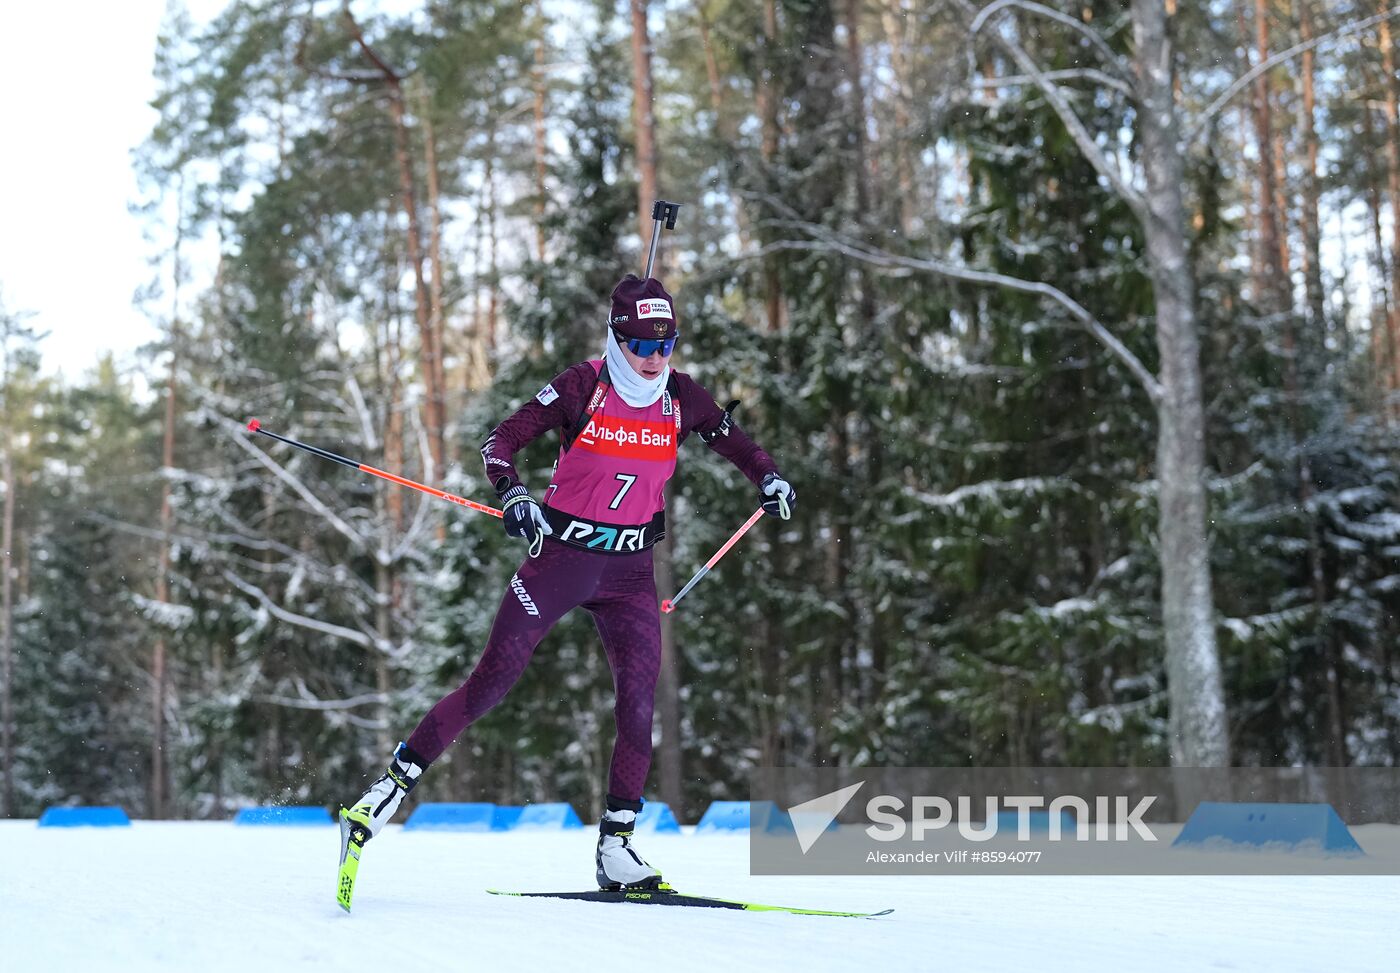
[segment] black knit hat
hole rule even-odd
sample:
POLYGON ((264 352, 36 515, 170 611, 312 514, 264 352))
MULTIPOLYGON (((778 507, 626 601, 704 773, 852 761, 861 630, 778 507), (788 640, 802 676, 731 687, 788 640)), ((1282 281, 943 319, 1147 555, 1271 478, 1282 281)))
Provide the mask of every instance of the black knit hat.
POLYGON ((678 332, 672 297, 654 277, 643 280, 629 273, 616 286, 611 296, 610 325, 614 330, 630 338, 649 339, 662 339, 675 336, 678 332))

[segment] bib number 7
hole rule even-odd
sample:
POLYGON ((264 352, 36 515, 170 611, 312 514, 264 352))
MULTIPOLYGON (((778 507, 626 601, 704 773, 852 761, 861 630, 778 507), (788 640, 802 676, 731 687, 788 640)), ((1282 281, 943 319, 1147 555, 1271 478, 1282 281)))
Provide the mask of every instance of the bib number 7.
POLYGON ((615 478, 623 483, 609 506, 609 510, 615 510, 619 508, 625 496, 637 478, 635 475, 620 474, 616 474, 615 478))

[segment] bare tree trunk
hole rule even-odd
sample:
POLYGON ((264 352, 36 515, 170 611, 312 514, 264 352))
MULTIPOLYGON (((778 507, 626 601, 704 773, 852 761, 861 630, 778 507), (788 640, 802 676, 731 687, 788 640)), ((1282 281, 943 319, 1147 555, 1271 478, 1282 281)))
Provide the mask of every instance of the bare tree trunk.
POLYGON ((909 15, 901 0, 893 0, 881 8, 882 22, 890 48, 890 67, 895 88, 894 107, 895 129, 891 143, 894 154, 897 189, 897 216, 902 236, 906 239, 911 231, 915 189, 909 144, 911 121, 909 109, 909 71, 907 47, 905 36, 909 15))
MULTIPOLYGON (((392 687, 387 655, 376 646, 373 650, 376 691, 382 697, 376 708, 379 726, 375 734, 378 749, 381 754, 390 754, 394 745, 391 733, 389 697, 392 687)), ((375 561, 376 627, 381 637, 389 639, 392 627, 392 605, 395 587, 391 567, 380 557, 375 561)), ((393 542, 391 538, 381 537, 381 555, 387 546, 393 542)), ((381 527, 380 534, 384 534, 386 529, 381 527)))
POLYGON ((544 223, 547 195, 546 132, 545 115, 546 93, 544 74, 546 54, 546 22, 542 0, 535 0, 535 16, 537 21, 532 74, 534 127, 535 231, 537 260, 544 262, 546 242, 544 223))
MULTIPOLYGON (((855 216, 863 240, 871 236, 873 190, 869 162, 863 52, 860 26, 861 0, 846 0, 844 14, 846 33, 846 73, 850 83, 849 120, 854 151, 852 162, 857 210, 855 216)), ((836 560, 834 595, 847 613, 848 623, 842 635, 842 662, 853 673, 856 692, 851 694, 851 701, 858 703, 859 671, 855 658, 856 644, 869 638, 870 633, 859 630, 859 610, 849 587, 850 565, 855 562, 857 554, 850 505, 840 505, 836 514, 834 544, 830 547, 836 560)), ((834 402, 832 472, 839 482, 849 482, 854 474, 850 408, 847 402, 834 402)), ((877 332, 874 282, 868 266, 860 263, 856 270, 859 335, 869 335, 877 332)), ((858 432, 856 438, 865 440, 867 453, 879 433, 867 426, 863 437, 858 432)), ((844 680, 838 671, 837 686, 843 688, 843 697, 853 687, 843 687, 844 680)), ((882 680, 883 672, 870 672, 876 682, 882 680)), ((856 474, 859 479, 869 482, 862 474, 856 474)))
POLYGON ((420 337, 421 370, 423 374, 427 401, 425 415, 430 453, 436 474, 440 475, 445 466, 445 411, 442 389, 437 381, 441 371, 440 352, 424 279, 420 229, 416 198, 416 189, 409 152, 407 129, 401 92, 395 83, 390 101, 394 127, 395 154, 400 176, 400 201, 407 218, 407 251, 415 282, 415 315, 420 337))
POLYGON ((1275 125, 1273 133, 1274 142, 1273 155, 1275 166, 1274 184, 1275 192, 1274 208, 1278 233, 1278 260, 1280 271, 1280 295, 1286 309, 1291 311, 1294 306, 1292 280, 1292 264, 1287 166, 1288 149, 1283 129, 1275 125))
MULTIPOLYGON (((165 636, 162 631, 156 638, 152 656, 153 717, 151 800, 151 818, 165 817, 166 806, 166 731, 164 715, 167 651, 165 636)), ((173 515, 168 479, 162 486, 160 517, 161 539, 158 558, 155 596, 157 603, 164 605, 169 599, 169 559, 170 537, 173 515)), ((172 347, 172 359, 168 381, 163 440, 162 463, 164 471, 172 469, 174 461, 174 425, 176 409, 176 352, 172 347)))
POLYGON ((1172 51, 1162 0, 1132 0, 1140 106, 1139 121, 1147 186, 1145 236, 1155 296, 1161 391, 1156 469, 1159 487, 1159 538, 1173 761, 1178 766, 1227 766, 1230 758, 1225 702, 1216 637, 1206 519, 1204 424, 1193 273, 1189 258, 1182 189, 1186 180, 1172 80, 1172 51))
MULTIPOLYGON (((1318 175, 1319 144, 1315 123, 1315 55, 1311 48, 1302 53, 1301 67, 1303 91, 1301 128, 1306 160, 1302 198, 1303 268, 1311 341, 1322 343, 1326 329, 1325 302, 1320 253, 1320 218, 1319 213, 1320 181, 1318 175)), ((1300 39, 1305 43, 1314 39, 1311 0, 1299 0, 1300 39)))
MULTIPOLYGON (((385 413, 380 426, 384 429, 384 461, 388 470, 403 470, 405 462, 404 434, 405 411, 399 379, 401 336, 396 296, 398 275, 396 261, 388 260, 390 272, 386 285, 385 341, 381 354, 380 372, 385 413)), ((391 484, 380 484, 377 499, 386 515, 379 531, 379 550, 375 559, 376 611, 376 627, 381 639, 392 639, 393 620, 399 597, 400 584, 395 567, 389 560, 388 553, 402 535, 406 518, 405 491, 391 484)), ((387 755, 394 743, 389 728, 391 710, 389 699, 392 683, 388 656, 378 646, 373 647, 376 688, 383 698, 376 711, 382 728, 376 732, 379 751, 387 755)))
POLYGON ((417 201, 416 181, 410 152, 402 78, 368 43, 347 6, 343 10, 344 17, 360 50, 380 73, 389 95, 389 105, 393 128, 395 157, 399 177, 400 203, 408 223, 406 235, 407 251, 415 282, 415 315, 420 339, 420 367, 424 380, 426 398, 425 421, 433 466, 439 475, 445 467, 445 404, 439 379, 442 369, 423 266, 422 237, 417 201))
POLYGON ((484 172, 486 196, 487 232, 488 249, 487 256, 487 290, 488 296, 484 326, 484 334, 488 365, 494 363, 497 344, 497 332, 500 297, 499 276, 498 205, 495 168, 496 144, 494 126, 489 130, 484 172))
MULTIPOLYGON (((161 505, 159 522, 161 535, 155 584, 155 600, 163 606, 169 599, 170 539, 173 517, 173 510, 168 472, 174 468, 175 425, 177 410, 178 372, 180 349, 180 293, 183 275, 184 184, 180 177, 175 239, 173 247, 171 345, 163 428, 161 505)), ((166 730, 164 709, 167 690, 167 647, 164 631, 159 629, 152 651, 152 712, 153 722, 150 795, 150 814, 157 819, 165 817, 167 798, 166 730)))
MULTIPOLYGON (((845 0, 846 50, 846 71, 850 86, 851 102, 849 106, 852 141, 854 152, 853 166, 856 195, 857 219, 863 223, 871 218, 871 200, 873 195, 870 183, 866 98, 863 66, 863 54, 859 19, 862 0, 845 0)), ((874 313, 873 298, 869 293, 870 277, 868 267, 860 268, 862 310, 874 313)), ((867 319, 866 324, 874 324, 867 319)))
POLYGON ((714 51, 705 0, 701 0, 697 4, 697 15, 705 62, 711 110, 714 111, 716 132, 723 137, 727 134, 727 128, 724 123, 722 88, 717 58, 714 51))
POLYGON ((4 487, 3 515, 0 519, 0 684, 0 752, 3 756, 3 816, 7 818, 14 814, 13 680, 14 676, 13 651, 13 587, 14 577, 13 564, 16 481, 13 459, 13 439, 10 422, 6 420, 4 449, 0 457, 0 480, 4 487))
MULTIPOLYGON (((438 168, 434 127, 432 122, 430 101, 425 87, 420 87, 420 112, 425 152, 426 184, 429 219, 428 258, 431 270, 429 309, 429 317, 435 352, 432 363, 434 369, 433 384, 442 400, 442 412, 443 464, 451 460, 451 441, 446 435, 446 331, 443 299, 444 287, 442 244, 442 223, 438 168)), ((441 477, 445 471, 445 464, 435 470, 435 476, 441 477)), ((443 539, 445 533, 440 532, 439 541, 443 539)))
POLYGON ((487 233, 480 229, 487 218, 483 215, 487 205, 488 193, 484 184, 479 193, 474 210, 476 214, 477 231, 472 234, 473 244, 471 264, 472 294, 471 320, 464 363, 465 386, 475 392, 491 385, 491 350, 488 346, 487 330, 484 317, 482 294, 484 251, 487 241, 487 233))
MULTIPOLYGON (((221 733, 213 742, 210 748, 208 764, 212 779, 213 797, 213 817, 221 819, 225 810, 225 771, 224 766, 225 738, 221 733)), ((211 696, 222 691, 224 676, 224 644, 216 639, 211 645, 210 665, 208 675, 209 692, 211 696)))
MULTIPOLYGON (((1391 212, 1390 287, 1392 303, 1386 323, 1387 368, 1384 373, 1383 390, 1390 394, 1400 388, 1400 321, 1400 108, 1397 104, 1398 99, 1393 37, 1388 19, 1380 21, 1380 36, 1385 94, 1386 129, 1385 134, 1388 194, 1391 212)), ((1388 404, 1388 412, 1400 405, 1388 404)))
MULTIPOLYGON (((1376 393, 1384 408, 1391 356, 1387 323, 1391 313, 1392 297, 1389 285, 1382 225, 1382 195, 1379 185, 1373 180, 1368 182, 1367 196, 1376 281, 1380 294, 1379 306, 1371 309, 1371 349, 1373 376, 1376 393)), ((1375 130, 1370 107, 1362 112, 1363 128, 1368 144, 1374 144, 1375 130)))
MULTIPOLYGON (((733 113, 724 111, 723 85, 717 56, 715 52, 705 0, 697 3, 697 16, 705 61, 711 110, 714 115, 714 136, 725 144, 732 143, 736 136, 736 123, 733 118, 733 113)), ((750 250, 752 235, 750 222, 745 209, 736 203, 732 208, 741 251, 750 250)))
MULTIPOLYGON (((1306 339, 1299 344, 1313 353, 1321 353, 1326 343, 1326 321, 1320 252, 1319 179, 1317 170, 1319 147, 1315 124, 1315 59, 1313 49, 1303 52, 1301 63, 1302 99, 1300 125, 1306 159, 1302 191, 1303 267, 1307 316, 1306 339)), ((1308 562, 1312 597, 1317 620, 1315 632, 1324 656, 1328 721, 1327 760, 1329 766, 1345 766, 1348 762, 1341 691, 1341 662, 1335 635, 1325 621, 1328 590, 1320 529, 1316 517, 1310 517, 1308 562)), ((1315 489, 1307 450, 1299 449, 1299 498, 1303 510, 1310 510, 1315 489)), ((1311 0, 1298 0, 1300 39, 1306 43, 1314 38, 1311 0)), ((1299 402, 1291 397, 1290 405, 1296 443, 1301 445, 1301 418, 1298 411, 1299 402)), ((1290 365, 1290 382, 1293 393, 1299 389, 1297 363, 1290 365)))
MULTIPOLYGON (((771 168, 776 163, 779 141, 778 103, 780 94, 776 89, 777 80, 773 65, 776 55, 778 26, 776 0, 764 0, 764 41, 760 62, 761 67, 757 85, 757 106, 761 124, 761 157, 766 168, 771 168)), ((763 262, 763 272, 766 320, 769 333, 776 333, 782 330, 785 318, 782 287, 778 272, 776 255, 768 255, 763 262)))
MULTIPOLYGON (((1278 218, 1271 94, 1267 72, 1262 72, 1254 82, 1253 113, 1258 164, 1257 168, 1260 259, 1263 265, 1264 291, 1255 297, 1269 313, 1281 312, 1287 306, 1284 297, 1285 285, 1280 256, 1282 252, 1281 235, 1278 218)), ((1268 0, 1255 0, 1255 18, 1254 27, 1257 63, 1262 63, 1269 55, 1268 0)))
POLYGON ((651 45, 648 28, 648 0, 630 0, 632 28, 631 43, 633 58, 633 112, 638 170, 638 206, 641 247, 646 248, 651 223, 650 216, 652 202, 658 198, 657 165, 651 60, 651 45))

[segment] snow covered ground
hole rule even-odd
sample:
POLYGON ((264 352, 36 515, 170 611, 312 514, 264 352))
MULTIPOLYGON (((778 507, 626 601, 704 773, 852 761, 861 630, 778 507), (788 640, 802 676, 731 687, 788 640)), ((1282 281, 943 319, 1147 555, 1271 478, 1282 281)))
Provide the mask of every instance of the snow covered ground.
POLYGON ((1394 970, 1400 950, 1400 877, 751 877, 746 836, 644 835, 638 845, 685 891, 785 905, 848 910, 896 909, 889 917, 867 920, 504 898, 485 894, 486 887, 520 890, 588 889, 592 884, 593 831, 485 834, 404 833, 394 826, 366 847, 352 917, 335 905, 336 829, 238 827, 220 823, 135 823, 127 829, 40 829, 31 821, 0 821, 0 967, 8 973, 79 970, 279 971, 524 970, 800 970, 1208 970, 1394 970))

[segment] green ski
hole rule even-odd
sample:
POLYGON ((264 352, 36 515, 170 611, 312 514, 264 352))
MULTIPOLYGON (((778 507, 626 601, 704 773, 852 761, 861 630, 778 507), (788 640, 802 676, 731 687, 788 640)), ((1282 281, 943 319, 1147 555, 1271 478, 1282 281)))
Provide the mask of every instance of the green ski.
POLYGON ((361 852, 370 835, 368 823, 343 808, 339 811, 340 835, 340 859, 336 899, 340 907, 348 913, 350 912, 353 893, 361 852))
POLYGON ((489 894, 519 897, 537 897, 596 902, 737 910, 757 912, 779 912, 792 914, 857 918, 872 918, 891 914, 894 910, 888 909, 877 912, 857 912, 821 910, 769 905, 685 894, 670 890, 598 890, 579 892, 516 892, 488 889, 489 894))

